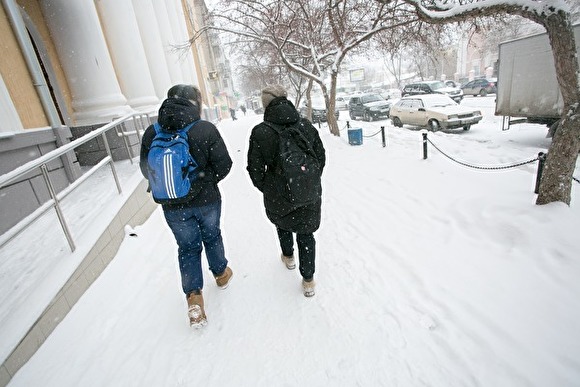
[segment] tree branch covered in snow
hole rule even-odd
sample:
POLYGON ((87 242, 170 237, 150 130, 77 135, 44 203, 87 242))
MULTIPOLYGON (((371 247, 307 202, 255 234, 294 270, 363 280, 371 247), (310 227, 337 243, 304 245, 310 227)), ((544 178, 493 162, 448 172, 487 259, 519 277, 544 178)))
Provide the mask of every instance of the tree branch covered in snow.
MULTIPOLYGON (((283 1, 229 0, 220 2, 210 15, 210 22, 205 28, 219 31, 234 37, 234 43, 240 43, 242 39, 249 40, 267 45, 277 52, 279 61, 291 71, 317 83, 320 87, 325 98, 329 112, 334 111, 336 88, 336 78, 346 55, 362 43, 370 39, 379 32, 418 22, 417 16, 409 6, 399 0, 383 4, 366 0, 289 0, 283 1)), ((329 115, 329 123, 332 133, 339 135, 336 119, 329 115)))
MULTIPOLYGON (((580 70, 572 22, 571 7, 563 0, 544 1, 538 0, 401 0, 415 8, 419 17, 425 22, 437 24, 464 21, 473 18, 503 14, 518 15, 531 20, 543 26, 546 30, 553 54, 556 76, 563 102, 563 109, 556 132, 549 150, 540 185, 540 190, 536 203, 543 204, 559 201, 569 204, 571 200, 572 178, 580 149, 580 70)), ((376 0, 382 3, 389 3, 390 0, 376 0)))
POLYGON ((432 22, 451 22, 464 20, 466 16, 471 17, 494 16, 500 13, 504 13, 523 16, 542 24, 541 20, 553 14, 561 13, 570 13, 570 7, 565 1, 561 0, 544 1, 528 0, 405 0, 405 2, 414 6, 422 17, 424 19, 428 19, 432 22))

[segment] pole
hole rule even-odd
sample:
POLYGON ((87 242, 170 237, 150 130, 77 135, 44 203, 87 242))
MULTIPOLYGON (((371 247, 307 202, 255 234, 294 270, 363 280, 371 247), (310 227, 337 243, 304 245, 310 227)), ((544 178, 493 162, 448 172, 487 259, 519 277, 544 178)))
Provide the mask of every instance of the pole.
POLYGON ((423 159, 427 159, 427 141, 428 143, 427 137, 427 133, 426 131, 422 133, 423 141, 423 159))
POLYGON ((547 153, 539 152, 538 155, 538 165, 536 181, 534 193, 537 194, 539 193, 539 189, 543 170, 545 162, 547 155, 547 153))
POLYGON ((385 129, 385 127, 383 126, 381 126, 382 145, 384 147, 386 147, 385 129))

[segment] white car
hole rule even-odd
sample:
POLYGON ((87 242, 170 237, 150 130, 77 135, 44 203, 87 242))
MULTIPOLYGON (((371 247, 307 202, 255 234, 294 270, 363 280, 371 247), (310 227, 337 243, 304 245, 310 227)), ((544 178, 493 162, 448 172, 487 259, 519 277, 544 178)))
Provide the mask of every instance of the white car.
POLYGON ((437 94, 443 94, 448 96, 454 100, 455 102, 460 103, 463 98, 463 92, 460 88, 448 87, 443 81, 422 81, 420 82, 412 83, 405 86, 402 91, 402 96, 416 95, 437 94))
POLYGON ((468 130, 482 119, 481 111, 463 106, 458 104, 449 97, 441 94, 430 94, 428 95, 417 95, 404 97, 391 107, 390 115, 393 125, 401 128, 404 124, 416 126, 427 127, 432 130, 461 128, 468 130))
POLYGON ((335 101, 335 105, 336 109, 341 110, 348 110, 348 99, 345 97, 341 96, 337 96, 335 101))

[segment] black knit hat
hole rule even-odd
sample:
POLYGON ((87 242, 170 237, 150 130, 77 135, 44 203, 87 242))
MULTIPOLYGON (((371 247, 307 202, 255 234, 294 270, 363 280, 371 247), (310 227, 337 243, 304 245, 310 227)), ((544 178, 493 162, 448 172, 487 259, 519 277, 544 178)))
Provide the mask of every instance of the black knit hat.
POLYGON ((182 98, 197 102, 200 106, 202 101, 201 94, 200 90, 196 86, 183 84, 178 84, 173 86, 168 90, 167 94, 167 98, 182 98))

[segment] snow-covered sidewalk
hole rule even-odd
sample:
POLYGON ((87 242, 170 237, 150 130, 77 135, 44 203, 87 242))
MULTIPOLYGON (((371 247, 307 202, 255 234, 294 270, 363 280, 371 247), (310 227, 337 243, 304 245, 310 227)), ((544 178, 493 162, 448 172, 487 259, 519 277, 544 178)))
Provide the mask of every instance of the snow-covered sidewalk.
MULTIPOLYGON (((179 283, 175 242, 158 209, 133 237, 127 235, 117 256, 31 360, 15 376, 9 386, 314 386, 416 386, 573 387, 580 382, 580 271, 578 230, 580 226, 579 184, 574 187, 571 207, 558 203, 536 207, 533 193, 536 163, 503 171, 479 171, 457 165, 431 148, 428 159, 423 161, 420 130, 392 127, 389 120, 370 123, 350 122, 372 135, 381 125, 388 126, 388 146, 382 149, 379 137, 364 138, 363 146, 348 146, 345 131, 339 139, 320 129, 329 160, 323 178, 323 221, 317 236, 317 295, 310 300, 302 296, 298 271, 288 271, 280 261, 274 229, 264 215, 259 193, 253 188, 245 170, 248 135, 262 117, 249 114, 219 125, 235 164, 231 173, 221 185, 224 204, 222 221, 226 252, 235 273, 230 288, 219 290, 207 270, 204 292, 209 325, 201 330, 190 330, 179 283)), ((465 98, 464 104, 483 104, 485 119, 468 132, 430 133, 428 138, 458 159, 484 165, 503 165, 532 158, 549 145, 544 129, 534 125, 520 125, 502 133, 497 118, 490 114, 490 98, 465 98)))

